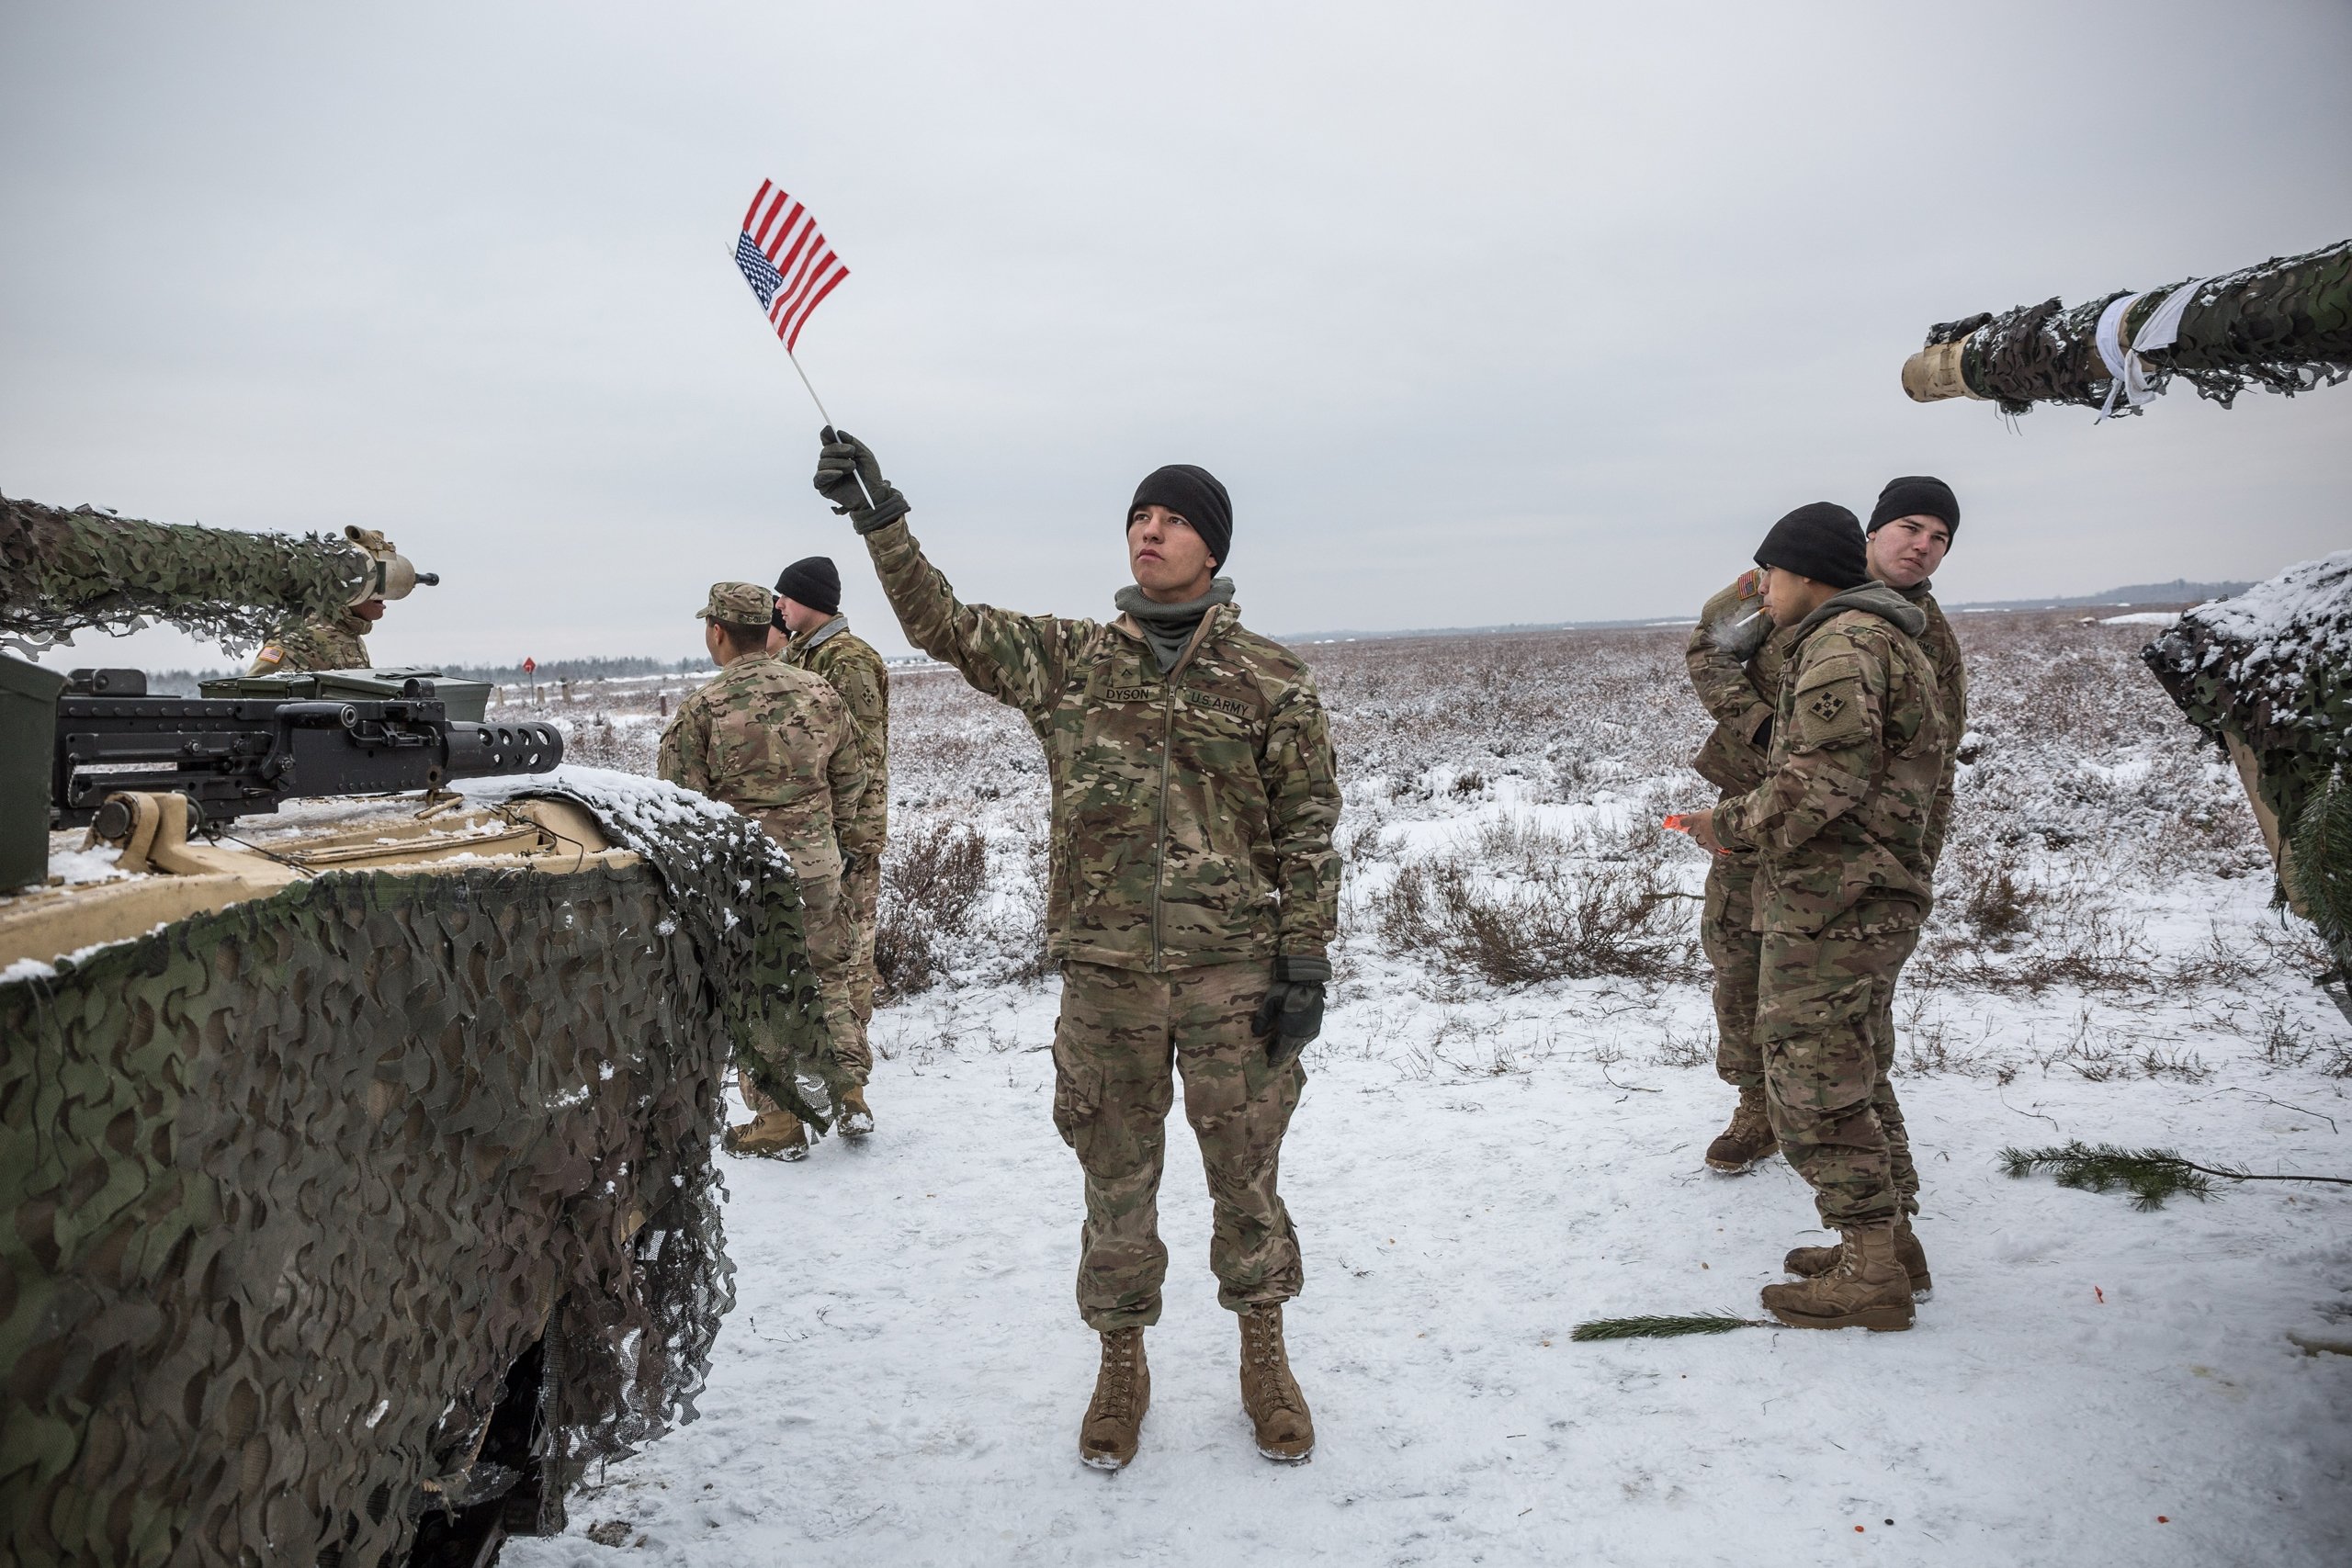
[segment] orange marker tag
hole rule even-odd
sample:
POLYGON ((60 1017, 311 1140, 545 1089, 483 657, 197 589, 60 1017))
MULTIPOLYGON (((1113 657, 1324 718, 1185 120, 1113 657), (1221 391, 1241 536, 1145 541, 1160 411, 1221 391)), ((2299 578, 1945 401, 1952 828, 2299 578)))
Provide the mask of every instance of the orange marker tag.
MULTIPOLYGON (((1693 824, 1699 818, 1700 814, 1690 813, 1674 813, 1664 817, 1662 825, 1666 829, 1686 833, 1691 832, 1693 824)), ((1728 850, 1717 848, 1712 852, 1729 855, 1728 850)))

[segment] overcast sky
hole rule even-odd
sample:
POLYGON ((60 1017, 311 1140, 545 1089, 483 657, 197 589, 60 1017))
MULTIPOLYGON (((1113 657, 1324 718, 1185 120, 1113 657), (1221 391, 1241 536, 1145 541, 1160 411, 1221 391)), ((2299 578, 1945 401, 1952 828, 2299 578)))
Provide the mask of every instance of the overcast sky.
MULTIPOLYGON (((2041 408, 2010 427, 1984 403, 1910 404, 1896 375, 1933 321, 2220 271, 2352 235, 2352 5, 2031 5, 1098 4, 233 5, 0 2, 0 492, 252 530, 379 526, 444 584, 395 606, 373 643, 379 663, 693 651, 704 588, 824 552, 842 563, 852 620, 888 652, 905 649, 854 535, 808 489, 819 421, 729 256, 743 207, 763 176, 807 200, 854 271, 806 329, 800 357, 837 417, 876 447, 928 549, 965 596, 1031 610, 1100 615, 1125 575, 1119 525, 1136 480, 1163 461, 1207 465, 1236 499, 1232 570, 1249 621, 1272 633, 1685 615, 1735 572, 1781 511, 1824 497, 1865 512, 1886 477, 1933 471, 1955 484, 1967 515, 1939 587, 1949 601, 2074 592, 2173 577, 2255 579, 2352 541, 2352 386, 2219 408, 2178 389, 2140 418, 2093 429, 2089 411, 2041 408)), ((87 634, 67 661, 221 662, 219 651, 153 632, 112 648, 87 634)))

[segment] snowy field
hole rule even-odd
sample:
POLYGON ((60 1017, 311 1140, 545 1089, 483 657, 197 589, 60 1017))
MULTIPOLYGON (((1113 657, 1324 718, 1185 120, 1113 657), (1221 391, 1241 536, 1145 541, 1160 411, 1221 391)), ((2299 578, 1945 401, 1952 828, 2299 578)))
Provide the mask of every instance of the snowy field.
MULTIPOLYGON (((873 1563, 1344 1562, 2332 1564, 2352 1561, 2352 1356, 2305 1353, 2294 1340, 2352 1341, 2352 1188, 2236 1183, 2157 1210, 2000 1172, 2002 1146, 2110 1140, 2265 1171, 2352 1175, 2352 1030, 2308 978, 2321 965, 2307 932, 2270 909, 2267 869, 2236 782, 2177 719, 2135 657, 2145 629, 2049 615, 1962 618, 1977 694, 1939 908, 1899 1004, 1900 1081, 1926 1185, 1919 1229, 1938 1285, 1906 1335, 1751 1328, 1713 1337, 1577 1345, 1576 1323, 1633 1313, 1755 1311, 1787 1247, 1820 1240, 1803 1184, 1783 1163, 1724 1179, 1700 1158, 1727 1114, 1693 931, 1702 859, 1656 818, 1712 795, 1681 764, 1703 731, 1670 630, 1310 645, 1342 750, 1348 893, 1332 1010, 1285 1152, 1283 1184, 1307 1258, 1288 1339, 1319 1434, 1312 1463, 1280 1469, 1256 1456, 1238 1402, 1235 1331, 1206 1268, 1208 1203, 1180 1114, 1161 1206, 1172 1262, 1141 1457, 1116 1476, 1081 1469, 1073 1450, 1096 1353, 1071 1302, 1080 1177, 1048 1119, 1056 986, 1037 962, 1043 768, 1025 729, 941 672, 901 675, 894 691, 894 846, 886 886, 885 964, 900 994, 875 1020, 876 1134, 861 1147, 827 1140, 805 1164, 729 1163, 728 1223, 740 1304, 722 1330, 697 1420, 577 1492, 566 1537, 510 1543, 505 1562, 873 1563)), ((647 692, 568 705, 578 760, 644 768, 663 698, 647 692)))

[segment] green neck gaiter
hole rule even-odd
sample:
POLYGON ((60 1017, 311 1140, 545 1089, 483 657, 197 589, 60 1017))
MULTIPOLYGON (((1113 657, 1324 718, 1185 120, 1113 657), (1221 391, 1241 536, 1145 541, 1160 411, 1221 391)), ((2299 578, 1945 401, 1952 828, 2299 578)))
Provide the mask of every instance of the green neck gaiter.
POLYGON ((1235 589, 1230 578, 1216 577, 1207 593, 1189 602, 1169 604, 1150 600, 1137 585, 1122 588, 1114 598, 1116 607, 1135 620, 1153 652, 1160 671, 1165 675, 1175 667, 1209 609, 1233 602, 1235 589))

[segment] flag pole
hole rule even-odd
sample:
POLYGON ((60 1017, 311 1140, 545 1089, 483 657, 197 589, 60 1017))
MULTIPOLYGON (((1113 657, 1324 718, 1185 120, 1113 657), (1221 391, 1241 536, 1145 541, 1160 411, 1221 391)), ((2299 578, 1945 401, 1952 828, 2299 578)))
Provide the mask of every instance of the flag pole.
POLYGON ((824 422, 826 432, 829 438, 832 430, 832 421, 805 371, 798 364, 796 354, 787 346, 787 356, 817 407, 824 422))
MULTIPOLYGON (((823 438, 830 442, 834 438, 835 431, 831 416, 790 347, 786 345, 787 359, 791 362, 824 421, 823 438)), ((860 491, 869 507, 873 506, 875 499, 861 472, 853 469, 853 477, 856 479, 860 491)))

